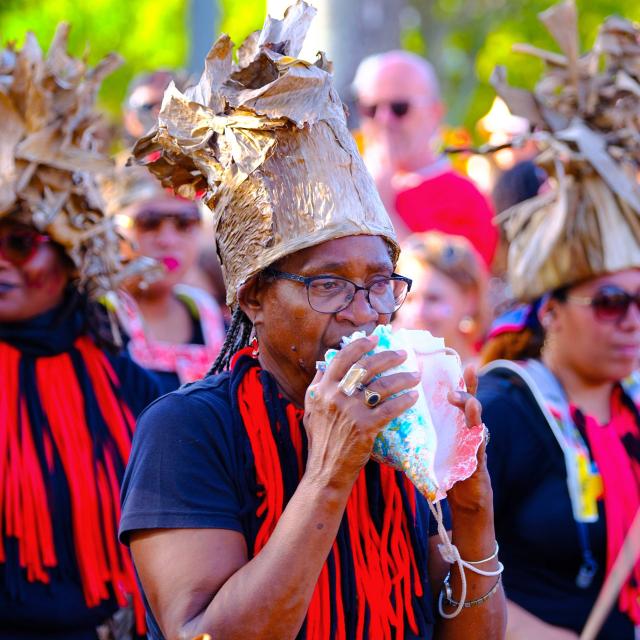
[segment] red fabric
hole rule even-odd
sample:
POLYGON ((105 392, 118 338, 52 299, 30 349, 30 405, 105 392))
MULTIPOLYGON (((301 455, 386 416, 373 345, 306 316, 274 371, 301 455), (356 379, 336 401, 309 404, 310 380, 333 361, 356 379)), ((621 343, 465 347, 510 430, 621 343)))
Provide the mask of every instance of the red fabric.
MULTIPOLYGON (((367 604, 369 609, 369 637, 378 640, 389 640, 404 637, 405 612, 413 634, 418 632, 412 604, 412 589, 418 597, 422 595, 422 586, 418 575, 410 538, 408 522, 394 470, 387 466, 380 466, 381 488, 385 504, 384 520, 381 532, 377 530, 370 515, 366 476, 363 469, 355 483, 347 503, 346 514, 355 571, 355 586, 358 596, 358 615, 356 639, 363 639, 367 604), (390 597, 393 592, 395 608, 390 597)), ((265 516, 254 543, 254 554, 259 553, 273 532, 284 509, 284 491, 281 464, 266 407, 258 367, 251 367, 245 374, 238 391, 239 408, 254 456, 257 480, 262 489, 257 514, 265 516)), ((330 637, 332 597, 328 566, 324 563, 306 615, 306 633, 308 640, 325 640, 330 637)), ((337 621, 336 640, 345 638, 344 612, 342 607, 340 557, 338 547, 335 543, 331 551, 337 575, 334 594, 337 621)), ((301 420, 304 412, 289 406, 287 410, 288 425, 298 462, 302 460, 301 420)), ((241 355, 253 355, 254 351, 249 347, 236 354, 232 360, 233 367, 241 355)))
POLYGON ((24 401, 20 398, 18 380, 20 352, 0 342, 0 371, 4 371, 2 400, 0 400, 0 514, 4 514, 4 519, 0 517, 0 563, 6 560, 3 544, 3 533, 19 540, 19 565, 26 570, 28 581, 50 582, 46 568, 55 567, 57 562, 43 473, 39 463, 32 436, 29 420, 24 401))
POLYGON ((4 393, 0 395, 0 530, 0 563, 4 560, 2 533, 17 539, 20 565, 25 569, 28 581, 50 582, 48 570, 58 564, 53 541, 52 520, 57 515, 50 510, 45 479, 52 471, 54 450, 59 457, 67 480, 71 502, 71 522, 77 564, 87 605, 93 607, 110 598, 109 584, 120 606, 127 605, 127 595, 133 595, 138 633, 144 633, 144 608, 137 587, 132 563, 126 548, 117 542, 117 523, 120 517, 119 486, 114 463, 114 454, 126 462, 130 449, 134 420, 130 410, 113 392, 119 382, 107 358, 90 339, 82 337, 74 343, 83 359, 103 417, 118 451, 105 446, 100 456, 96 456, 96 445, 86 420, 85 398, 69 353, 36 359, 36 380, 45 422, 44 444, 47 468, 42 468, 37 456, 28 412, 18 384, 19 351, 0 341, 0 369, 3 373, 4 393))
POLYGON ((494 213, 490 204, 470 180, 452 170, 448 170, 433 177, 427 178, 418 186, 401 192, 397 195, 395 204, 397 212, 411 232, 421 232, 434 230, 449 234, 466 237, 482 257, 487 265, 491 265, 498 242, 498 232, 492 221, 494 213))
MULTIPOLYGON (((631 459, 621 440, 625 434, 631 433, 638 437, 638 427, 635 417, 628 408, 624 406, 619 393, 615 393, 612 403, 611 421, 606 425, 600 425, 593 417, 585 416, 586 434, 592 449, 594 459, 603 481, 607 537, 607 576, 612 567, 636 513, 640 507, 640 463, 631 459)), ((635 624, 640 624, 640 562, 639 560, 620 592, 618 602, 620 610, 628 615, 635 624)))

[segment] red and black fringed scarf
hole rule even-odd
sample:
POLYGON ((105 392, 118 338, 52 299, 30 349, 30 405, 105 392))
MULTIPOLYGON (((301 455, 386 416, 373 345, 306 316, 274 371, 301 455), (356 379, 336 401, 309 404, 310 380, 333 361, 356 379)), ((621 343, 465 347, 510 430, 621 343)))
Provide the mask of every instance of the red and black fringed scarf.
POLYGON ((39 357, 27 355, 5 342, 0 342, 0 376, 3 388, 0 399, 0 562, 5 564, 6 586, 15 597, 20 594, 20 580, 50 584, 54 573, 68 575, 78 571, 87 607, 95 607, 114 598, 123 607, 133 595, 139 632, 144 632, 144 610, 137 590, 133 567, 126 549, 117 541, 117 528, 120 516, 119 493, 120 483, 129 453, 135 421, 121 394, 117 377, 108 359, 89 337, 81 336, 65 352, 39 357))
MULTIPOLYGON (((430 597, 425 580, 428 533, 418 524, 415 490, 405 476, 388 467, 371 462, 362 471, 352 490, 337 538, 319 577, 300 636, 309 640, 336 640, 357 639, 383 640, 410 637, 427 637, 432 623, 430 597)), ((303 412, 283 399, 273 379, 261 369, 250 348, 237 353, 232 363, 231 382, 232 399, 244 425, 254 461, 258 504, 252 554, 257 554, 264 547, 303 474, 306 457, 306 435, 302 422, 303 412)))

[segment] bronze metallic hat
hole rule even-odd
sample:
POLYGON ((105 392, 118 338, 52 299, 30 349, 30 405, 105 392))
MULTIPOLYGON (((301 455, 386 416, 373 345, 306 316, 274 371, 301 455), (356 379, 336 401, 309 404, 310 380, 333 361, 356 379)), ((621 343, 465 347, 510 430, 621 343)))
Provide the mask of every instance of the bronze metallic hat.
POLYGON ((60 24, 45 57, 34 35, 28 32, 23 48, 18 51, 12 44, 0 51, 0 219, 11 219, 33 226, 62 246, 75 267, 78 286, 94 298, 116 289, 127 276, 144 274, 150 266, 146 260, 123 265, 121 257, 121 239, 115 229, 112 219, 105 215, 105 207, 96 182, 97 175, 111 168, 112 162, 101 149, 103 145, 98 134, 103 123, 95 108, 96 95, 103 79, 121 63, 117 55, 109 55, 94 68, 88 68, 85 61, 71 57, 67 54, 68 25, 60 24))
POLYGON ((636 25, 619 18, 609 18, 602 24, 592 51, 579 56, 576 9, 573 0, 555 6, 541 14, 540 18, 559 44, 562 54, 543 51, 527 45, 518 45, 513 49, 541 58, 548 68, 532 93, 506 84, 504 69, 497 68, 492 83, 513 114, 527 118, 534 130, 524 138, 536 140, 541 151, 536 160, 549 174, 551 189, 504 212, 500 217, 509 240, 508 273, 514 295, 523 300, 531 300, 548 291, 586 279, 640 265, 640 189, 638 181, 640 165, 640 31, 636 25))
POLYGON ((214 213, 217 252, 221 261, 227 289, 227 303, 234 305, 239 287, 274 261, 304 248, 349 235, 380 235, 388 241, 395 261, 399 252, 393 227, 347 127, 344 108, 332 84, 330 65, 321 53, 314 64, 297 58, 315 10, 301 0, 287 10, 283 20, 267 19, 261 32, 253 33, 238 50, 236 64, 232 58, 233 44, 227 35, 221 36, 208 54, 200 83, 181 94, 172 84, 166 91, 156 130, 138 141, 133 151, 137 160, 150 168, 167 187, 188 198, 206 190, 205 200, 214 213))

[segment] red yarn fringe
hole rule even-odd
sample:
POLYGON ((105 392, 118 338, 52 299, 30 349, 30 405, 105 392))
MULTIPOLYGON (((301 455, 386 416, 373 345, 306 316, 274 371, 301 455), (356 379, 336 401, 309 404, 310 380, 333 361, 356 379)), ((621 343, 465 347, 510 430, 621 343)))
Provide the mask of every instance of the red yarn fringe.
MULTIPOLYGON (((353 557, 358 610, 356 639, 364 638, 366 608, 369 614, 369 638, 377 640, 390 640, 397 637, 404 637, 405 619, 414 634, 418 633, 412 602, 412 591, 418 597, 422 596, 422 587, 411 543, 408 523, 396 474, 392 467, 380 466, 381 488, 385 504, 384 519, 381 533, 377 530, 370 514, 365 472, 361 472, 354 486, 346 507, 346 515, 353 557)), ((280 462, 265 403, 257 366, 248 370, 239 386, 238 398, 241 415, 250 441, 255 460, 257 481, 262 488, 259 494, 261 501, 256 514, 265 517, 255 540, 254 554, 258 554, 270 537, 284 508, 284 488, 280 462)), ((310 603, 306 618, 306 632, 308 640, 327 640, 330 636, 332 605, 336 608, 337 627, 335 636, 336 640, 346 640, 346 635, 341 586, 341 560, 337 544, 333 545, 331 552, 336 569, 335 604, 331 603, 331 588, 327 563, 323 567, 310 603)), ((301 423, 302 412, 289 405, 287 412, 291 439, 296 450, 299 474, 303 474, 301 423)), ((411 499, 411 516, 415 517, 415 499, 412 488, 407 492, 411 499)))
MULTIPOLYGON (((75 344, 83 359, 102 415, 118 452, 105 448, 97 458, 94 452, 96 445, 86 422, 85 401, 71 358, 67 353, 37 359, 35 370, 39 397, 49 430, 43 433, 48 469, 42 469, 36 452, 24 398, 20 394, 18 376, 20 352, 0 342, 0 368, 4 373, 5 392, 0 400, 0 456, 0 511, 4 516, 4 523, 0 518, 0 532, 18 539, 20 565, 25 569, 29 581, 50 582, 47 569, 57 565, 52 532, 52 517, 47 500, 44 477, 52 471, 54 450, 58 453, 68 484, 71 501, 72 525, 77 561, 86 603, 90 608, 111 597, 107 586, 111 585, 119 606, 126 606, 129 596, 133 596, 137 631, 144 634, 144 607, 137 588, 133 566, 127 551, 117 540, 117 525, 120 517, 119 484, 113 457, 115 453, 125 464, 129 454, 135 421, 128 406, 113 393, 119 382, 108 360, 89 338, 82 337, 75 344)), ((0 561, 6 560, 0 534, 0 561)))

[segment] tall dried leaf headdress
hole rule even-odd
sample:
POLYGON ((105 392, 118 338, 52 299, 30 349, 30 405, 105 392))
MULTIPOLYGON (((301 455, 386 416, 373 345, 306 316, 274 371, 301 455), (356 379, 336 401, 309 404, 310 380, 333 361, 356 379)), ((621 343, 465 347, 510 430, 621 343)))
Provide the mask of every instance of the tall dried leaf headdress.
POLYGON ((638 182, 640 163, 640 32, 637 26, 621 18, 609 18, 602 25, 592 50, 580 57, 577 29, 577 15, 574 1, 566 1, 540 14, 540 18, 561 47, 562 54, 543 51, 527 45, 517 45, 514 50, 538 56, 548 68, 532 93, 506 84, 504 69, 497 68, 492 79, 494 86, 513 114, 527 118, 533 126, 532 136, 542 149, 536 160, 549 174, 552 186, 551 190, 511 208, 501 215, 510 244, 508 258, 510 282, 515 296, 523 300, 531 300, 548 291, 592 277, 640 265, 640 190, 638 182))
POLYGON ((233 44, 227 35, 221 36, 208 54, 200 83, 181 94, 172 84, 166 91, 156 130, 138 141, 134 149, 135 157, 161 179, 163 185, 188 198, 206 189, 206 200, 214 215, 217 251, 221 261, 230 306, 236 302, 238 288, 252 276, 284 256, 325 241, 351 235, 380 235, 388 240, 395 261, 398 251, 394 230, 346 125, 344 108, 331 82, 330 65, 321 53, 315 64, 297 58, 315 10, 301 0, 287 10, 283 20, 267 19, 262 30, 249 37, 238 50, 237 63, 232 60, 233 44))
POLYGON ((95 108, 96 96, 102 80, 120 64, 120 59, 114 54, 108 56, 92 69, 85 62, 67 54, 68 24, 59 24, 46 57, 42 52, 34 35, 28 32, 23 48, 18 50, 11 44, 0 52, 0 220, 10 218, 35 227, 62 246, 75 267, 78 286, 95 299, 114 289, 129 275, 144 273, 150 266, 148 260, 123 265, 121 259, 121 240, 114 228, 113 220, 105 215, 104 206, 96 181, 98 175, 111 169, 112 163, 100 149, 99 130, 103 123, 95 108))

